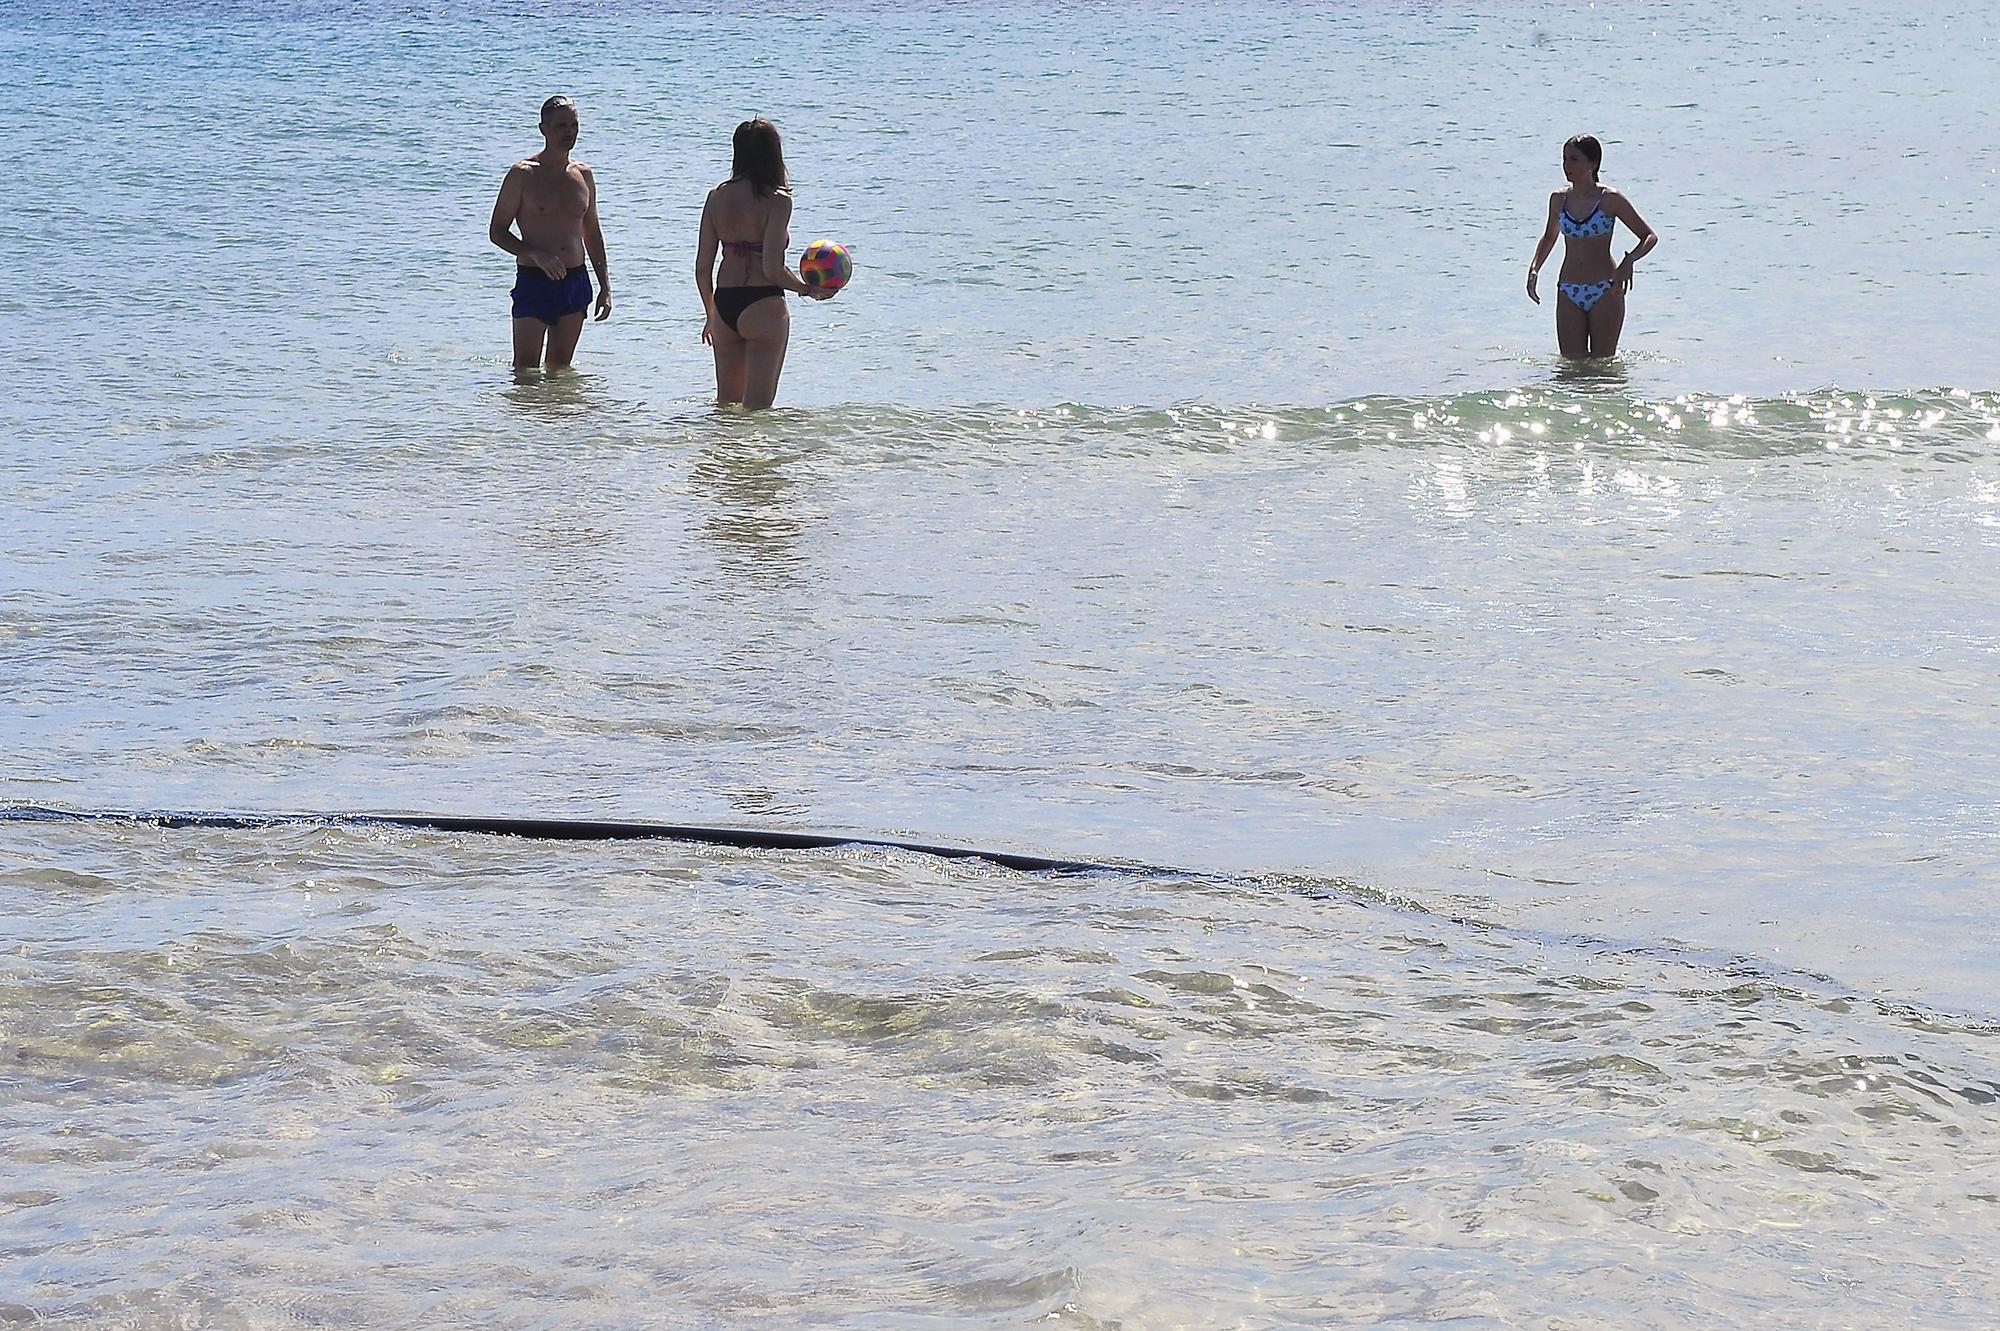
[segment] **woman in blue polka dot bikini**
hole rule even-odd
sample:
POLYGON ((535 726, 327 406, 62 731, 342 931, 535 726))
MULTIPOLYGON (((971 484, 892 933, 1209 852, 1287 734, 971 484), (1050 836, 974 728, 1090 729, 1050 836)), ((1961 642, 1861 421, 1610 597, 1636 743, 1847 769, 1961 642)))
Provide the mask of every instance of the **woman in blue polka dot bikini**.
POLYGON ((1547 225, 1535 251, 1527 277, 1527 294, 1539 305, 1538 274, 1560 236, 1566 241, 1556 304, 1556 328, 1561 355, 1574 358, 1600 358, 1615 355, 1625 316, 1625 294, 1633 285, 1633 264, 1656 246, 1659 238, 1622 193, 1598 181, 1603 147, 1592 135, 1577 135, 1564 143, 1563 168, 1570 187, 1550 195, 1547 225), (1611 252, 1615 223, 1623 221, 1639 241, 1621 262, 1613 263, 1611 252))

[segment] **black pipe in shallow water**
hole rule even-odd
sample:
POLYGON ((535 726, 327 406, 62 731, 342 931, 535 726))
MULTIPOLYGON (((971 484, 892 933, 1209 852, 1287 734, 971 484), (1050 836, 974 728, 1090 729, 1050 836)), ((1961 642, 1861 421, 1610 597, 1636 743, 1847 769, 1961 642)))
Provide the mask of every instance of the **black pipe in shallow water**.
MULTIPOLYGON (((978 861, 1028 873, 1064 875, 1108 873, 1143 877, 1205 878, 1210 876, 1164 866, 1082 861, 870 837, 635 822, 379 813, 257 813, 81 810, 31 805, 0 806, 0 822, 104 823, 167 828, 256 829, 317 826, 358 828, 384 827, 568 841, 653 839, 758 850, 787 850, 861 847, 898 850, 950 859, 978 861)), ((1513 928, 1470 917, 1436 912, 1419 902, 1363 890, 1344 880, 1337 885, 1349 896, 1485 932, 1494 931, 1537 943, 1583 948, 1600 954, 1645 956, 1722 973, 1736 983, 1746 978, 1782 985, 1802 996, 1829 994, 1862 1002, 1904 1019, 1940 1020, 1949 1014, 1893 1001, 1842 986, 1831 977, 1745 954, 1690 949, 1669 944, 1513 928)), ((1991 1018, 1959 1013, 1983 1034, 2000 1030, 1991 1018)), ((1312 895, 1321 895, 1332 883, 1307 884, 1312 895)))
POLYGON ((292 826, 389 827, 562 841, 661 840, 759 850, 825 849, 850 846, 892 849, 950 859, 971 859, 1025 872, 1060 874, 1109 873, 1156 875, 1176 872, 1159 866, 1100 863, 870 837, 655 823, 423 814, 348 813, 257 813, 79 810, 31 805, 0 806, 0 822, 92 822, 163 827, 250 830, 292 826))

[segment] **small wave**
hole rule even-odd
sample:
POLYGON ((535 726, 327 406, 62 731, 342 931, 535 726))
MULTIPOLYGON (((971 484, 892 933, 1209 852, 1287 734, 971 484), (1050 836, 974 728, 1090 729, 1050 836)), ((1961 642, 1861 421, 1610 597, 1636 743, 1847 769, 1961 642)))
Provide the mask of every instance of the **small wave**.
POLYGON ((1109 455, 1170 451, 1241 455, 1449 445, 1522 453, 1595 452, 1638 458, 1880 457, 1958 461, 2000 453, 2000 393, 1947 388, 1885 393, 1831 389, 1773 397, 1690 393, 1669 397, 1637 395, 1614 388, 1544 386, 1440 396, 1368 396, 1317 406, 1189 403, 1173 405, 919 408, 895 406, 851 406, 787 415, 781 434, 790 445, 891 449, 899 461, 927 448, 963 461, 1004 461, 1036 443, 1109 455))

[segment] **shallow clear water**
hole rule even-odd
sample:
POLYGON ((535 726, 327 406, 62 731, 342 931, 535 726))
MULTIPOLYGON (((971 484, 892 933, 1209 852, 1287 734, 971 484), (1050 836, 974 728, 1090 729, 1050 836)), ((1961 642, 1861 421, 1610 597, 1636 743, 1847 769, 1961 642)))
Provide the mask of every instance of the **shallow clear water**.
POLYGON ((0 802, 73 808, 412 809, 831 829, 1178 869, 1045 878, 891 852, 781 853, 536 843, 340 828, 205 832, 0 821, 0 1313, 67 1324, 1066 1325, 1963 1326, 1994 1322, 2000 795, 2000 382, 1979 329, 2000 309, 1986 234, 1996 165, 1991 6, 1935 17, 1867 4, 1819 15, 1703 4, 1561 9, 838 6, 818 17, 610 8, 0 7, 0 122, 20 156, 0 410, 0 802), (781 409, 754 419, 710 411, 688 267, 695 210, 736 118, 762 110, 785 125, 807 234, 849 240, 862 266, 839 301, 799 309, 781 409), (515 382, 504 369, 506 260, 482 238, 493 189, 555 86, 579 97, 618 280, 618 316, 587 335, 576 376, 515 382), (1563 136, 1587 128, 1666 243, 1643 267, 1620 364, 1568 372, 1518 287, 1563 136))
POLYGON ((362 413, 329 438, 124 444, 61 460, 17 454, 5 482, 46 523, 11 554, 21 581, 5 607, 13 797, 89 807, 419 808, 822 826, 1237 871, 1338 872, 1427 900, 1501 905, 1543 925, 1754 952, 1894 996, 1991 1013, 1996 989, 1980 921, 1992 919, 1994 575, 2000 516, 1993 395, 1660 400, 1560 388, 1282 410, 841 408, 747 420, 648 414, 589 378, 469 394, 451 428, 413 439, 362 413))
POLYGON ((37 843, 54 867, 6 876, 6 918, 39 920, 37 941, 4 961, 16 1093, 4 1105, 13 1299, 59 1324, 461 1324, 532 1317, 537 1325, 1256 1325, 1716 1325, 1779 1309, 1788 1326, 1969 1324, 1990 1316, 1999 1032, 1765 977, 1456 923, 1332 884, 1087 876, 1056 881, 875 851, 793 856, 306 831, 246 836, 61 828, 37 843))

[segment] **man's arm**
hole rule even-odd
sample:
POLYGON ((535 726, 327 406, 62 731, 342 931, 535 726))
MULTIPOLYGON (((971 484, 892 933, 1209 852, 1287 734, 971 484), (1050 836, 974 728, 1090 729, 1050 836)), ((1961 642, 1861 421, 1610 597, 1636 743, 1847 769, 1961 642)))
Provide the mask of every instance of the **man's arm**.
POLYGON ((601 322, 610 316, 612 303, 607 253, 597 211, 597 192, 594 174, 589 168, 582 168, 588 190, 589 200, 582 226, 583 238, 587 254, 598 278, 598 294, 596 304, 596 319, 601 322))
POLYGON ((489 225, 489 239, 498 247, 540 269, 551 278, 560 279, 566 270, 558 257, 536 250, 511 230, 520 212, 524 192, 525 168, 517 166, 510 169, 502 184, 489 225))

